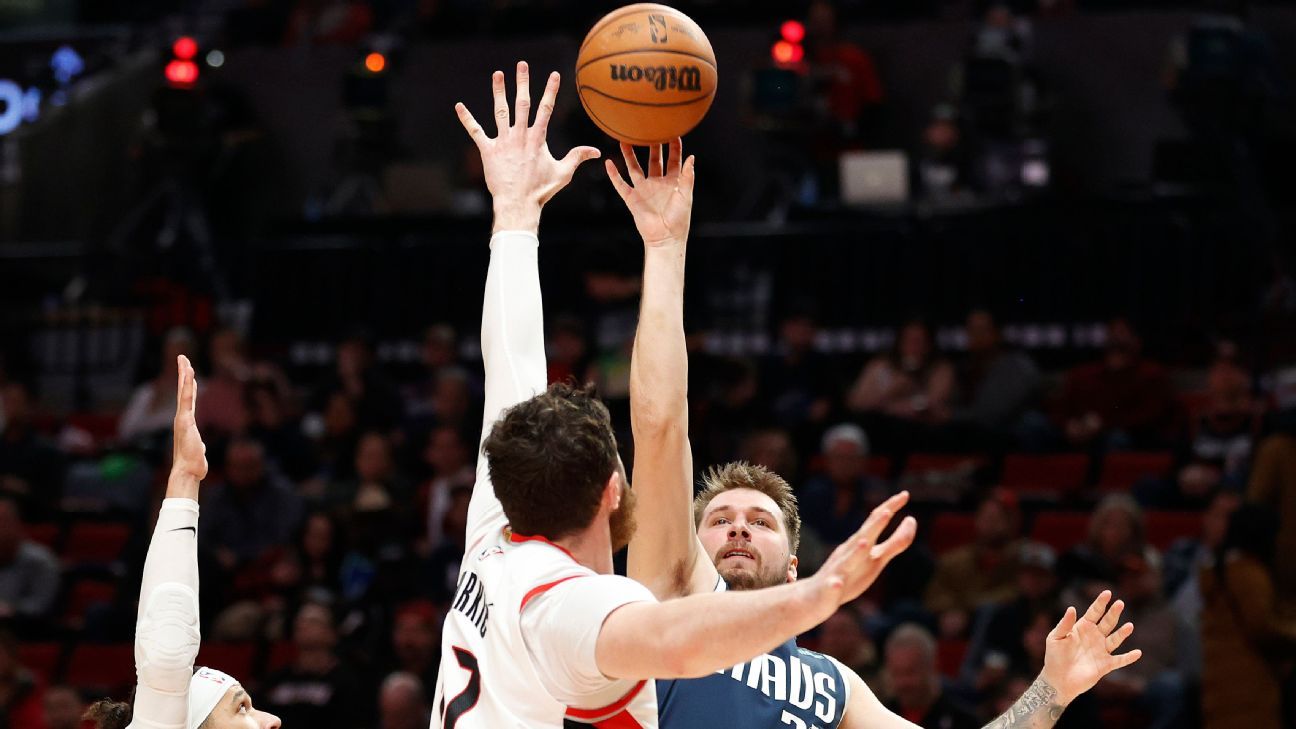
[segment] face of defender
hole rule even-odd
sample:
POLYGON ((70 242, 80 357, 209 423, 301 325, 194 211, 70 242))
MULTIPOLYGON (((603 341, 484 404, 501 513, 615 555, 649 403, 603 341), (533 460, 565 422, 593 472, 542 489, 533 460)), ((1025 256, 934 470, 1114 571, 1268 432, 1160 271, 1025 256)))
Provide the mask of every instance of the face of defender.
POLYGON ((241 685, 235 684, 228 689, 225 695, 212 711, 204 725, 204 729, 279 729, 281 725, 280 718, 254 708, 250 697, 241 685))
POLYGON ((720 493, 708 504, 698 527, 698 536, 703 547, 730 589, 752 589, 776 585, 796 580, 797 560, 790 552, 789 537, 781 510, 772 498, 756 490, 740 488, 720 493))

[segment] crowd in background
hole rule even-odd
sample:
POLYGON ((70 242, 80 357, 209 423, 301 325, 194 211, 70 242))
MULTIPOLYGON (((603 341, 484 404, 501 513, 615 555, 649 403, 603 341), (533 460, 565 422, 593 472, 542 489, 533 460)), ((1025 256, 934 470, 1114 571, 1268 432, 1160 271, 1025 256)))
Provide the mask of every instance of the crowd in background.
MULTIPOLYGON (((1107 679, 1066 713, 1065 726, 1134 719, 1155 727, 1280 726, 1261 717, 1281 711, 1283 668, 1296 643, 1296 381, 1291 370, 1256 371, 1232 342, 1221 342, 1205 369, 1172 371, 1143 354, 1140 336, 1130 321, 1112 320, 1097 359, 1057 373, 1042 372, 1027 352, 1008 345, 990 311, 970 312, 957 358, 938 351, 929 327, 917 319, 898 328, 891 349, 860 364, 818 351, 815 316, 794 311, 781 323, 774 353, 757 359, 722 358, 695 347, 690 364, 691 437, 700 466, 739 458, 771 467, 795 484, 804 521, 800 571, 811 574, 828 547, 849 535, 874 505, 901 487, 913 491, 924 538, 890 567, 881 582, 806 640, 857 669, 901 713, 925 727, 977 726, 1013 699, 1041 666, 1044 638, 1066 604, 1081 604, 1105 587, 1124 597, 1143 661, 1107 679), (1171 454, 1167 467, 1120 490, 1101 488, 1087 472, 1077 488, 1038 493, 1005 486, 1004 454, 1081 454, 1093 463, 1130 450, 1171 454), (1076 543, 1055 546, 1027 539, 1032 519, 1074 508, 1093 509, 1076 543), (1144 510, 1199 513, 1200 524, 1161 552, 1149 540, 1144 510), (931 452, 965 459, 942 470, 921 472, 915 464, 931 452), (940 518, 967 513, 970 530, 945 533, 940 518), (1247 706, 1257 718, 1229 724, 1247 706)), ((259 357, 233 328, 212 329, 201 342, 187 329, 172 329, 159 341, 157 370, 141 382, 104 434, 52 417, 15 368, 6 369, 0 389, 0 612, 7 626, 0 644, 0 716, 23 728, 79 695, 22 669, 14 641, 130 642, 142 549, 166 472, 178 353, 204 362, 197 413, 213 469, 203 488, 200 544, 205 642, 273 646, 279 658, 253 683, 259 703, 293 726, 416 726, 437 674, 439 624, 457 577, 480 428, 481 365, 460 355, 472 348, 441 324, 427 329, 418 369, 395 375, 362 332, 338 342, 332 363, 311 382, 290 379, 276 362, 259 357), (77 585, 105 579, 85 564, 73 564, 24 531, 68 519, 124 522, 135 528, 130 542, 106 570, 118 588, 86 607, 77 585)), ((629 340, 604 321, 559 315, 549 331, 550 377, 597 382, 620 432, 627 432, 629 340)))

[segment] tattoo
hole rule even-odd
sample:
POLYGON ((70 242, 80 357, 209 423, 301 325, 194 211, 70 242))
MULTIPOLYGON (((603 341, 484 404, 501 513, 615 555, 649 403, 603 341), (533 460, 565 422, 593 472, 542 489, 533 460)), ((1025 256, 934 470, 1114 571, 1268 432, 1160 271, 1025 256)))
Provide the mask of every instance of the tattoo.
POLYGON ((987 725, 984 729, 1007 729, 1011 727, 1020 727, 1024 729, 1046 729, 1054 726, 1061 716, 1065 707, 1057 702, 1057 690, 1041 678, 1037 678, 1021 697, 1003 714, 987 725))

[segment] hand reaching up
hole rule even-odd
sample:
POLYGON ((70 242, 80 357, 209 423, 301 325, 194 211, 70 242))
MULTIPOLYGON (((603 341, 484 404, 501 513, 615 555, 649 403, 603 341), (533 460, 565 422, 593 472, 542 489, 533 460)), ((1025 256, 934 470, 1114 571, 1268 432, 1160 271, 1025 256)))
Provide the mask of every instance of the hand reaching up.
POLYGON ((662 145, 651 146, 647 174, 641 167, 632 147, 623 143, 621 148, 630 182, 626 183, 610 159, 605 162, 606 170, 613 185, 630 211, 646 247, 653 247, 686 242, 689 233, 695 175, 695 158, 691 156, 684 160, 682 150, 682 140, 677 138, 669 144, 669 160, 665 159, 662 145))
POLYGON ((196 410, 197 388, 195 372, 188 358, 180 354, 177 360, 178 366, 177 404, 173 427, 173 455, 172 472, 192 479, 195 483, 202 480, 207 475, 208 465, 206 458, 206 449, 196 424, 196 410))

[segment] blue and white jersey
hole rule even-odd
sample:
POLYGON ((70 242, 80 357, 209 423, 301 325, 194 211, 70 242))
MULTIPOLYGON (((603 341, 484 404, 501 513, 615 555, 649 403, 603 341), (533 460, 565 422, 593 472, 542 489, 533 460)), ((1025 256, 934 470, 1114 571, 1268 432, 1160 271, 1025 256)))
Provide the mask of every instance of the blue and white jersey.
MULTIPOLYGON (((710 729, 720 725, 759 729, 837 729, 844 715, 849 699, 849 687, 844 668, 833 658, 797 646, 793 638, 771 652, 750 661, 702 678, 656 681, 660 729, 710 729)), ((716 590, 726 589, 722 581, 716 590)))

